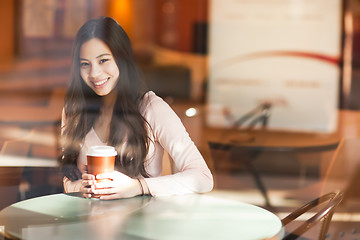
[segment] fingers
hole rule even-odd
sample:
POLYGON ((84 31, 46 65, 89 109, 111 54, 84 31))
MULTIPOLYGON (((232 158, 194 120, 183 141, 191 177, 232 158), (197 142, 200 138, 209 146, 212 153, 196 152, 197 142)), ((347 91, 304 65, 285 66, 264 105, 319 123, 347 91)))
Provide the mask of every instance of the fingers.
POLYGON ((96 181, 94 185, 94 186, 96 189, 111 188, 118 186, 119 184, 115 181, 109 179, 105 179, 101 181, 96 181))
POLYGON ((114 172, 104 173, 103 173, 96 175, 96 179, 110 179, 113 181, 104 181, 105 183, 112 182, 111 187, 113 186, 122 185, 127 185, 131 183, 133 179, 126 175, 122 173, 117 171, 112 171, 114 172))
POLYGON ((113 171, 115 172, 104 173, 98 174, 96 175, 96 179, 111 179, 113 180, 118 178, 120 173, 121 172, 113 171))
POLYGON ((84 173, 83 175, 82 173, 82 179, 89 180, 95 180, 95 176, 91 174, 84 173))
POLYGON ((107 200, 123 198, 127 198, 135 196, 136 195, 129 194, 129 191, 122 191, 117 187, 112 187, 108 188, 89 188, 83 192, 84 197, 89 198, 96 196, 98 198, 100 198, 100 200, 107 200))
POLYGON ((110 194, 108 195, 104 195, 100 196, 100 200, 110 200, 122 198, 120 197, 116 194, 110 194))
POLYGON ((107 185, 106 183, 99 185, 101 184, 96 184, 92 190, 91 188, 91 191, 94 195, 99 196, 100 196, 100 199, 104 199, 105 200, 110 199, 114 199, 123 198, 123 195, 126 195, 126 189, 125 191, 121 188, 124 188, 124 186, 118 186, 114 184, 111 182, 110 181, 107 185))
POLYGON ((104 195, 115 194, 116 190, 115 192, 114 188, 106 188, 100 189, 96 188, 98 189, 94 189, 93 193, 97 195, 104 195))
POLYGON ((115 180, 120 180, 122 181, 131 179, 130 177, 122 173, 117 171, 112 171, 114 172, 103 173, 96 175, 96 179, 100 179, 107 178, 115 180))
POLYGON ((83 193, 83 197, 86 198, 91 198, 92 196, 92 194, 83 193))
POLYGON ((81 186, 80 190, 85 198, 91 198, 93 193, 93 189, 95 189, 94 185, 96 184, 95 176, 90 174, 85 173, 83 174, 82 175, 81 186))
POLYGON ((82 180, 82 185, 80 190, 85 198, 91 198, 95 196, 98 197, 102 195, 114 194, 118 191, 114 188, 116 187, 115 184, 112 184, 112 181, 101 183, 97 183, 96 180, 82 180))
POLYGON ((96 184, 96 180, 82 180, 81 183, 83 187, 90 187, 96 184))
POLYGON ((133 179, 126 175, 115 170, 114 172, 98 174, 95 179, 95 176, 90 174, 82 174, 82 192, 84 197, 88 198, 95 197, 95 196, 103 200, 115 199, 132 197, 138 195, 139 195, 138 190, 139 190, 138 181, 133 179))
POLYGON ((91 198, 93 194, 93 191, 91 187, 84 187, 82 186, 80 190, 83 194, 84 197, 87 198, 91 198))
POLYGON ((81 182, 81 192, 85 193, 89 193, 95 188, 96 180, 90 180, 82 179, 81 182))

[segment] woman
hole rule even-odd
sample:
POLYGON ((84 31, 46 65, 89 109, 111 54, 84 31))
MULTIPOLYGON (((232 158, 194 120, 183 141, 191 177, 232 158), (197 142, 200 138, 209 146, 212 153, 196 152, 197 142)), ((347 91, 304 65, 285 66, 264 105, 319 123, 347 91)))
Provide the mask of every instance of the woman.
POLYGON ((131 44, 127 35, 120 25, 110 17, 104 17, 99 19, 91 20, 84 24, 77 33, 73 48, 72 74, 69 88, 66 95, 62 118, 62 139, 63 151, 60 157, 60 162, 64 175, 64 192, 81 191, 86 198, 96 195, 103 199, 126 198, 144 194, 149 194, 154 196, 174 194, 195 193, 201 193, 211 191, 213 184, 213 178, 203 158, 189 136, 180 120, 168 105, 151 91, 146 92, 143 85, 133 57, 131 44), (97 175, 96 179, 109 178, 114 181, 96 182, 95 176, 86 173, 86 154, 89 147, 94 145, 107 145, 114 146, 118 152, 115 165, 117 171, 110 173, 97 175), (168 152, 173 160, 178 172, 172 175, 160 176, 164 149, 168 152))

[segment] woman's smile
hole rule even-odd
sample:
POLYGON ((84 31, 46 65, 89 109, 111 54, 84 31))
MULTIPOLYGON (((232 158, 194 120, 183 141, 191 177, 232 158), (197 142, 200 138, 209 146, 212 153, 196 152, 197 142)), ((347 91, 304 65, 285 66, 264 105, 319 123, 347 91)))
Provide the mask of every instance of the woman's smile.
POLYGON ((107 78, 102 80, 96 81, 92 81, 92 82, 94 86, 94 87, 99 88, 101 88, 105 86, 108 81, 109 81, 110 77, 107 78))

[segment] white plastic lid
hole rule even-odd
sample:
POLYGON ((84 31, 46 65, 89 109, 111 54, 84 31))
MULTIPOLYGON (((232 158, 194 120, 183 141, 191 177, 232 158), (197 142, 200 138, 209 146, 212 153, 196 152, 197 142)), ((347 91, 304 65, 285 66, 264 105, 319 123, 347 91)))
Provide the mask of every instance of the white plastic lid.
POLYGON ((87 154, 87 155, 92 156, 102 156, 106 157, 111 156, 116 156, 117 154, 117 153, 114 147, 110 146, 91 146, 89 150, 87 154))

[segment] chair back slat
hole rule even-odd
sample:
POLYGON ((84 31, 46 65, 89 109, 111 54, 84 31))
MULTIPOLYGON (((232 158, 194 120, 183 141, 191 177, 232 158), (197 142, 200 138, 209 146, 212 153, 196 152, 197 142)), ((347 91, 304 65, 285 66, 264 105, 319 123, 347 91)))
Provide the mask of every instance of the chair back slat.
POLYGON ((288 233, 282 240, 291 240, 299 238, 302 235, 317 224, 322 222, 320 231, 319 240, 324 240, 328 231, 331 220, 337 206, 339 205, 343 198, 343 192, 339 191, 340 192, 331 192, 324 195, 311 201, 299 208, 294 211, 284 218, 282 220, 282 224, 285 226, 292 222, 305 213, 314 208, 322 205, 326 203, 320 210, 294 230, 288 233))

